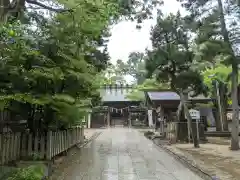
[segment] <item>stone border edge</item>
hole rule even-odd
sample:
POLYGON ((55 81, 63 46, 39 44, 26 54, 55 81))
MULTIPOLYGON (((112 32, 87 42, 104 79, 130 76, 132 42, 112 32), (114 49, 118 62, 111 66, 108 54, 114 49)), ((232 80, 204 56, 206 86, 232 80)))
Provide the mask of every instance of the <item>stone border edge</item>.
POLYGON ((97 138, 101 133, 102 135, 102 132, 98 132, 94 133, 88 140, 87 138, 87 141, 82 144, 76 146, 79 148, 81 148, 87 145, 88 144, 93 140, 97 138))
POLYGON ((160 144, 158 144, 152 140, 148 138, 146 136, 144 137, 152 141, 155 146, 156 144, 156 146, 161 148, 162 149, 170 155, 174 157, 174 158, 180 162, 185 166, 187 166, 190 170, 198 175, 202 178, 206 180, 213 180, 212 176, 207 173, 199 167, 198 167, 194 165, 190 161, 192 160, 190 160, 185 157, 179 155, 175 153, 169 149, 160 144))

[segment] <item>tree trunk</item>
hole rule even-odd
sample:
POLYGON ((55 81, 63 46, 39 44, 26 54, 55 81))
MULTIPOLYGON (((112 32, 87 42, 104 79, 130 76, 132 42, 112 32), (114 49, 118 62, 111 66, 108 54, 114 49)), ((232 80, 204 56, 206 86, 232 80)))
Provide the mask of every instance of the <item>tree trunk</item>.
POLYGON ((10 1, 8 0, 1 0, 0 3, 0 23, 2 23, 6 22, 8 13, 8 7, 10 7, 10 1))
POLYGON ((237 64, 236 66, 232 66, 232 104, 233 116, 232 120, 231 135, 231 150, 238 150, 239 148, 239 116, 238 99, 237 91, 238 81, 238 69, 237 64))
POLYGON ((199 143, 197 138, 195 137, 197 137, 197 133, 195 133, 197 132, 193 133, 192 128, 192 119, 189 112, 188 105, 187 107, 188 94, 181 92, 180 93, 180 99, 183 105, 185 115, 186 115, 188 126, 188 130, 190 134, 191 136, 192 134, 192 137, 194 145, 195 148, 199 148, 199 143))
POLYGON ((221 127, 220 116, 219 108, 218 107, 217 102, 214 102, 214 106, 216 110, 214 113, 215 122, 216 130, 217 131, 221 131, 221 127))
POLYGON ((3 23, 7 21, 9 19, 7 18, 11 16, 17 19, 20 19, 23 14, 23 13, 25 9, 25 5, 26 1, 24 0, 18 0, 14 1, 6 0, 0 0, 0 23, 3 23), (13 7, 15 8, 12 8, 13 7))
POLYGON ((223 130, 225 131, 229 131, 228 127, 227 114, 227 109, 225 105, 224 106, 224 101, 222 106, 223 108, 222 107, 222 112, 223 126, 223 130))
POLYGON ((228 128, 227 113, 228 100, 227 93, 227 87, 225 86, 228 86, 224 83, 220 83, 220 88, 219 86, 220 92, 220 96, 221 102, 222 112, 221 114, 223 122, 223 131, 227 131, 229 130, 228 128))
POLYGON ((179 125, 181 120, 181 113, 183 108, 182 105, 183 107, 181 100, 180 103, 178 107, 177 114, 177 121, 178 123, 176 125, 176 141, 180 140, 179 139, 179 128, 182 126, 179 125))
POLYGON ((35 133, 36 132, 36 128, 37 128, 35 125, 34 118, 34 114, 33 113, 34 109, 32 105, 30 103, 26 103, 27 108, 28 112, 27 121, 28 129, 29 129, 31 133, 35 133))
POLYGON ((220 14, 221 31, 224 38, 224 40, 229 46, 230 52, 232 56, 232 90, 231 94, 232 98, 232 103, 233 115, 231 133, 232 137, 231 138, 231 150, 238 150, 239 148, 239 136, 238 138, 239 130, 239 118, 238 99, 238 91, 237 93, 238 87, 238 63, 236 63, 236 59, 237 60, 232 49, 231 44, 229 39, 229 35, 227 30, 224 16, 223 5, 221 0, 218 0, 218 3, 220 14))

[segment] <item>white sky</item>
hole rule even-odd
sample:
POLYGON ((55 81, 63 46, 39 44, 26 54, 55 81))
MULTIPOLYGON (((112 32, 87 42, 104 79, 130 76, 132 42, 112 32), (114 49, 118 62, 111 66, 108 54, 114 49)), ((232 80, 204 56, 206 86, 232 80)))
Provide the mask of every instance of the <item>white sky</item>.
MULTIPOLYGON (((145 21, 143 24, 141 29, 139 30, 136 29, 136 23, 128 21, 125 21, 121 22, 113 27, 111 31, 112 35, 110 39, 109 38, 108 49, 111 58, 111 62, 114 63, 119 59, 126 61, 128 57, 129 53, 134 52, 132 51, 144 52, 146 48, 151 48, 150 33, 151 26, 155 25, 156 20, 156 16, 154 19, 145 21)), ((162 8, 162 12, 165 14, 171 13, 175 13, 179 10, 184 11, 176 0, 164 0, 164 5, 162 8)))

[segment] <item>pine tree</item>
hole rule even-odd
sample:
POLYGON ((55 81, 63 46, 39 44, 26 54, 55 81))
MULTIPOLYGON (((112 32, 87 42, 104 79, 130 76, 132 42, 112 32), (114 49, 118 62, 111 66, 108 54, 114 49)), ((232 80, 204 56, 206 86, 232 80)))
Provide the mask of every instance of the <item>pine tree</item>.
MULTIPOLYGON (((231 85, 232 83, 231 92, 232 101, 233 117, 232 133, 231 142, 231 150, 239 150, 239 140, 238 136, 239 132, 239 118, 238 97, 237 93, 238 87, 238 65, 239 61, 238 54, 239 30, 239 26, 237 22, 239 11, 239 7, 236 2, 229 0, 227 4, 222 2, 222 0, 203 0, 205 1, 197 0, 189 0, 183 2, 180 0, 185 8, 190 11, 192 16, 194 17, 194 21, 198 21, 200 25, 204 24, 206 19, 213 19, 208 25, 215 28, 214 29, 213 33, 208 34, 208 39, 201 38, 201 42, 202 44, 201 49, 203 58, 213 60, 217 57, 221 57, 222 62, 227 65, 231 65, 232 70, 231 79, 231 85)), ((199 33, 203 34, 206 33, 206 28, 200 28, 199 33)))
MULTIPOLYGON (((194 52, 191 43, 192 43, 190 37, 191 33, 191 29, 187 23, 186 23, 185 19, 181 17, 180 12, 176 15, 171 14, 165 18, 158 17, 156 26, 152 29, 151 36, 153 51, 149 51, 148 54, 149 59, 147 59, 146 64, 146 68, 150 76, 155 74, 158 81, 164 84, 169 83, 172 90, 180 94, 181 103, 184 107, 184 111, 188 121, 188 128, 193 136, 197 135, 191 129, 192 120, 189 112, 187 103, 189 94, 193 93, 196 95, 204 92, 204 88, 201 76, 199 72, 192 69, 191 65, 194 61, 194 52)), ((195 147, 199 147, 199 143, 195 141, 195 147)))

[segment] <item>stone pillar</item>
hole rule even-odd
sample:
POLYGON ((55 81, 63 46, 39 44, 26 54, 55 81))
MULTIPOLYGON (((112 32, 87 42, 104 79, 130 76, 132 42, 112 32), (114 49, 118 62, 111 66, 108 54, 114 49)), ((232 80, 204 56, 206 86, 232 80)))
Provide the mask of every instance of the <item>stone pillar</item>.
POLYGON ((88 123, 87 127, 90 128, 91 128, 91 113, 88 113, 87 117, 88 116, 87 120, 88 119, 87 123, 88 121, 88 123))
POLYGON ((153 123, 152 110, 148 110, 148 119, 149 127, 153 127, 153 123))

